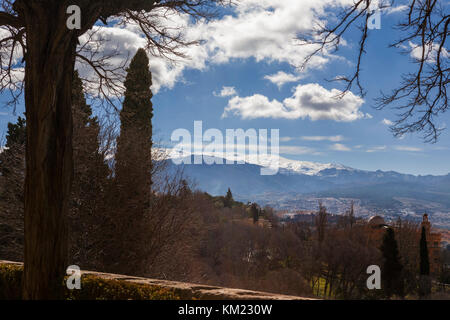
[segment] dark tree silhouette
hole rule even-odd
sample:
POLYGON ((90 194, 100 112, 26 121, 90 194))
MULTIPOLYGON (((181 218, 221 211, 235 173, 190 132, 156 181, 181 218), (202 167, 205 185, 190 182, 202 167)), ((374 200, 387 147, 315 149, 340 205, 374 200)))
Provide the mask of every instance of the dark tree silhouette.
POLYGON ((402 270, 403 268, 400 259, 398 247, 393 228, 388 228, 383 238, 383 241, 380 249, 382 253, 384 260, 382 271, 382 287, 385 294, 388 298, 395 294, 403 298, 404 292, 404 285, 402 275, 402 270))
POLYGON ((99 249, 100 238, 104 233, 102 229, 104 225, 105 215, 105 193, 108 189, 108 178, 110 170, 105 160, 105 151, 100 144, 101 136, 101 130, 99 120, 96 116, 93 116, 91 106, 86 103, 85 95, 83 91, 82 83, 77 71, 74 75, 72 91, 73 133, 74 175, 69 206, 69 225, 70 229, 69 236, 70 242, 69 259, 70 264, 76 264, 85 269, 96 269, 101 259, 99 249))
POLYGON ((151 101, 152 95, 150 88, 152 84, 152 78, 149 69, 149 60, 146 53, 143 49, 139 49, 132 60, 128 69, 125 84, 125 97, 122 109, 120 113, 121 127, 117 143, 116 162, 115 166, 116 180, 120 188, 122 193, 126 192, 128 197, 134 194, 137 199, 143 199, 148 201, 151 185, 151 168, 152 128, 153 106, 151 101))
MULTIPOLYGON (((120 130, 120 135, 117 140, 117 147, 115 159, 115 188, 117 208, 112 214, 118 228, 114 240, 116 244, 114 254, 110 259, 114 263, 127 261, 138 270, 141 263, 143 262, 139 253, 140 247, 137 243, 143 243, 137 237, 144 235, 144 232, 138 232, 145 224, 146 215, 150 207, 152 160, 151 154, 152 144, 152 127, 151 120, 153 116, 152 95, 150 88, 152 84, 151 74, 149 70, 149 60, 144 50, 140 48, 132 60, 128 69, 125 84, 125 97, 120 116, 121 123, 120 130)), ((130 272, 130 266, 125 264, 114 269, 120 272, 130 272)))
POLYGON ((234 201, 231 190, 230 189, 229 187, 228 189, 225 197, 224 206, 224 207, 231 208, 232 208, 233 203, 234 201))
MULTIPOLYGON (((398 40, 389 47, 401 49, 403 53, 411 56, 416 67, 415 71, 403 75, 400 85, 388 94, 382 94, 377 101, 378 110, 394 104, 399 112, 398 117, 391 129, 395 136, 402 136, 407 133, 422 132, 425 142, 436 142, 442 129, 436 123, 436 118, 447 111, 448 107, 449 61, 449 48, 448 44, 450 17, 448 11, 448 4, 435 0, 426 0, 422 1, 410 0, 406 5, 407 9, 403 12, 403 19, 396 25, 396 30, 399 34, 398 40)), ((334 13, 327 10, 326 14, 330 25, 319 25, 312 33, 301 38, 301 43, 315 45, 316 49, 304 60, 303 68, 315 56, 330 50, 334 52, 341 48, 343 37, 352 32, 353 27, 358 27, 361 33, 358 49, 357 63, 354 72, 348 76, 340 76, 333 80, 342 81, 347 85, 342 96, 356 86, 361 96, 365 94, 361 80, 361 72, 363 64, 363 57, 366 52, 370 33, 370 25, 371 17, 375 9, 384 10, 401 3, 396 0, 355 0, 352 5, 347 5, 333 20, 328 18, 334 13)))
POLYGON ((419 291, 419 296, 424 297, 430 294, 431 292, 430 270, 429 255, 428 251, 426 235, 426 231, 425 227, 422 227, 420 242, 420 268, 419 291))
POLYGON ((15 261, 23 260, 23 187, 25 167, 26 122, 22 117, 18 117, 17 123, 8 123, 5 148, 0 154, 0 255, 3 259, 15 261))
POLYGON ((250 206, 251 215, 253 219, 253 223, 256 224, 259 220, 260 212, 258 207, 256 203, 252 203, 251 208, 250 206))
POLYGON ((420 274, 423 275, 429 275, 430 273, 429 257, 427 244, 425 227, 422 227, 421 237, 420 242, 420 274))
POLYGON ((160 22, 169 11, 183 12, 195 18, 208 17, 213 6, 224 1, 218 0, 99 0, 95 1, 85 0, 2 0, 0 4, 0 26, 3 35, 0 41, 0 93, 9 92, 13 104, 18 102, 23 88, 25 100, 27 127, 26 174, 25 183, 25 241, 23 295, 24 299, 45 299, 62 297, 62 282, 67 263, 67 224, 68 202, 73 177, 72 126, 72 81, 75 62, 77 60, 93 68, 99 78, 99 96, 105 98, 119 86, 120 72, 109 64, 110 55, 99 51, 102 46, 92 44, 93 36, 88 37, 91 45, 78 45, 79 37, 89 31, 98 20, 106 23, 110 16, 124 23, 135 22, 147 39, 147 48, 152 52, 161 54, 180 53, 179 48, 188 44, 177 30, 169 30, 160 22), (81 10, 81 29, 67 29, 67 7, 77 5, 81 10), (23 53, 23 60, 17 58, 18 54, 23 53))
POLYGON ((327 225, 327 217, 328 215, 326 207, 323 205, 321 201, 319 201, 319 211, 316 213, 315 218, 315 225, 319 243, 322 243, 325 238, 325 233, 327 225))

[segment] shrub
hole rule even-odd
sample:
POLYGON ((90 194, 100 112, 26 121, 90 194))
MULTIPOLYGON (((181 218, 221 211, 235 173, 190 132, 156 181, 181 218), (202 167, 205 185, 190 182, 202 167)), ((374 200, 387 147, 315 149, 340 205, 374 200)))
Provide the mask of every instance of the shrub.
POLYGON ((23 271, 23 267, 18 265, 4 264, 0 264, 0 300, 17 300, 21 298, 22 276, 23 271))
MULTIPOLYGON (((178 300, 179 296, 175 294, 173 290, 168 289, 157 286, 134 283, 126 281, 105 279, 92 275, 83 275, 81 279, 81 290, 65 290, 65 300, 178 300)), ((0 264, 0 300, 17 300, 21 299, 21 285, 22 281, 23 267, 18 265, 0 264)))

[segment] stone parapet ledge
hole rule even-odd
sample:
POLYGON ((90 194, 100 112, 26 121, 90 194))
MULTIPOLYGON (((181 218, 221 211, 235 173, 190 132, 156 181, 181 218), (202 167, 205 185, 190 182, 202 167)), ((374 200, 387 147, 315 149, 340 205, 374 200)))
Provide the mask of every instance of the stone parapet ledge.
MULTIPOLYGON (((181 299, 186 300, 198 299, 199 300, 315 300, 315 299, 303 297, 284 295, 248 290, 205 285, 181 282, 146 278, 114 274, 90 271, 85 271, 81 271, 82 275, 93 275, 103 279, 124 281, 152 286, 157 286, 168 289, 173 290, 181 299)), ((0 259, 0 264, 10 264, 23 266, 23 263, 1 260, 0 259)))

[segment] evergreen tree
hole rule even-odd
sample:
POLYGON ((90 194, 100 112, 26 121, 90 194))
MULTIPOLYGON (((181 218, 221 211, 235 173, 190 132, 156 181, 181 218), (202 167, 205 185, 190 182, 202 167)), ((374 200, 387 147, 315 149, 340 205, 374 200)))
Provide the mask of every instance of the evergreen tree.
POLYGON ((23 261, 23 243, 24 193, 25 159, 26 129, 26 122, 24 118, 18 116, 17 123, 8 123, 5 148, 0 154, 0 257, 7 260, 18 261, 23 261))
POLYGON ((430 294, 431 292, 430 266, 426 235, 426 231, 425 227, 422 227, 420 243, 420 268, 419 291, 419 296, 424 297, 430 294))
POLYGON ((136 199, 144 199, 147 204, 151 186, 151 159, 152 137, 152 125, 151 120, 153 116, 152 95, 150 88, 152 84, 151 75, 149 68, 149 60, 144 49, 139 49, 130 64, 124 85, 126 89, 123 107, 120 113, 121 126, 120 129, 120 135, 117 141, 116 163, 115 167, 116 179, 119 186, 123 191, 127 190, 128 195, 132 195, 136 199))
MULTIPOLYGON (((71 263, 77 264, 85 268, 98 268, 100 259, 97 254, 102 250, 98 237, 103 233, 98 231, 103 227, 102 222, 102 213, 105 209, 104 196, 109 169, 100 150, 99 138, 100 126, 97 117, 93 117, 91 107, 86 103, 81 80, 76 71, 74 74, 72 96, 74 174, 71 196, 69 204, 70 208, 69 214, 70 246, 69 259, 71 263)), ((9 236, 5 231, 4 236, 8 241, 0 252, 0 255, 11 260, 23 261, 23 214, 24 206, 23 191, 25 164, 26 123, 24 118, 19 117, 16 124, 8 123, 6 150, 0 154, 0 221, 3 221, 4 229, 9 231, 9 236)))
POLYGON ((26 141, 26 123, 25 119, 19 116, 17 120, 17 123, 13 124, 14 123, 8 123, 8 128, 6 138, 6 147, 10 148, 17 144, 21 145, 25 145, 26 141))
POLYGON ((231 208, 232 208, 234 200, 230 188, 228 188, 225 198, 224 203, 224 207, 231 208))
POLYGON ((151 100, 152 96, 151 88, 152 80, 149 68, 149 60, 144 49, 139 49, 133 58, 127 70, 123 107, 120 113, 120 135, 117 140, 117 148, 115 156, 115 166, 116 208, 113 219, 113 225, 116 226, 115 243, 111 243, 112 249, 109 259, 114 272, 138 273, 144 263, 142 256, 145 248, 146 221, 145 215, 149 213, 152 181, 151 177, 152 165, 151 149, 152 145, 152 126, 153 108, 151 100), (129 265, 114 265, 118 261, 129 261, 129 265))
POLYGON ((69 244, 70 248, 69 255, 70 262, 86 268, 98 268, 101 260, 100 255, 101 247, 99 235, 105 233, 101 230, 103 226, 105 207, 105 194, 108 183, 109 168, 100 149, 100 125, 97 117, 93 116, 91 106, 87 104, 83 90, 82 83, 76 70, 74 74, 72 93, 73 135, 74 177, 72 184, 69 218, 69 244))
POLYGON ((315 219, 315 225, 317 233, 319 243, 322 243, 324 240, 328 222, 328 215, 326 207, 323 205, 322 201, 319 201, 319 212, 316 214, 315 219))
POLYGON ((253 223, 256 224, 259 220, 260 211, 256 203, 252 203, 250 210, 251 211, 251 215, 253 219, 253 223))
POLYGON ((422 227, 421 237, 420 242, 420 275, 424 275, 428 276, 430 273, 429 257, 428 252, 426 236, 426 232, 425 227, 422 227))
POLYGON ((384 235, 382 244, 380 248, 384 259, 384 264, 382 270, 382 277, 383 289, 385 294, 388 298, 395 294, 401 297, 405 296, 404 295, 404 285, 402 275, 402 271, 403 267, 400 261, 399 252, 397 242, 395 238, 395 234, 393 228, 388 228, 384 235))

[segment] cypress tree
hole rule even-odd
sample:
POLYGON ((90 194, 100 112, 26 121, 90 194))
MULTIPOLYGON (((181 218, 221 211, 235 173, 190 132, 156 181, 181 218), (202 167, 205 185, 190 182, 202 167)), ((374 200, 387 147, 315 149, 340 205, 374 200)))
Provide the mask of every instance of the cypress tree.
POLYGON ((420 242, 420 275, 424 275, 428 276, 430 273, 429 257, 428 252, 427 244, 426 233, 425 227, 422 227, 421 237, 420 242))
POLYGON ((25 156, 26 134, 26 122, 24 118, 19 117, 16 123, 8 123, 8 128, 6 138, 6 148, 0 154, 0 256, 7 260, 18 261, 23 261, 23 239, 24 197, 25 156))
POLYGON ((259 210, 256 203, 252 203, 251 207, 250 209, 253 220, 253 223, 256 224, 259 220, 260 211, 259 210))
POLYGON ((13 124, 14 123, 8 123, 8 128, 6 138, 6 144, 5 146, 9 148, 14 146, 15 145, 19 144, 20 145, 25 145, 26 141, 26 123, 25 119, 19 116, 17 120, 17 123, 13 124))
POLYGON ((231 190, 230 189, 229 187, 228 189, 225 197, 224 206, 224 207, 231 208, 232 208, 233 202, 234 202, 231 190))
POLYGON ((151 88, 152 78, 149 69, 149 60, 144 49, 139 49, 128 66, 126 78, 124 100, 120 116, 120 135, 117 140, 117 147, 115 157, 115 196, 116 205, 114 211, 113 225, 117 228, 114 236, 113 251, 110 256, 110 263, 113 272, 129 273, 138 274, 145 268, 145 253, 148 248, 145 238, 150 231, 146 229, 148 225, 146 217, 150 210, 152 159, 151 155, 152 141, 152 126, 153 108, 151 100, 152 96, 151 88), (117 261, 127 261, 130 263, 118 265, 117 261))
POLYGON ((425 227, 422 227, 420 243, 420 267, 419 290, 419 297, 425 297, 431 293, 431 287, 430 268, 428 251, 426 235, 426 231, 425 227))
POLYGON ((100 231, 103 227, 103 220, 105 208, 105 192, 109 170, 103 155, 100 151, 100 126, 98 118, 92 115, 92 107, 87 104, 83 89, 82 82, 76 70, 73 79, 72 93, 73 139, 74 175, 71 192, 69 218, 69 235, 70 241, 69 258, 71 262, 86 268, 98 268, 100 261, 99 253, 101 249, 99 236, 104 233, 100 231))
POLYGON ((400 261, 399 252, 397 242, 395 238, 395 234, 393 228, 388 228, 384 235, 382 244, 380 248, 384 259, 384 264, 382 270, 382 277, 383 289, 385 294, 388 298, 395 294, 401 297, 405 296, 404 295, 404 285, 402 277, 402 271, 403 267, 400 261))
POLYGON ((126 89, 123 106, 120 115, 121 126, 120 129, 120 135, 117 141, 116 163, 115 168, 117 182, 122 191, 128 190, 127 193, 137 199, 145 199, 147 202, 151 186, 151 159, 152 137, 152 126, 153 108, 151 100, 152 96, 151 87, 152 83, 151 74, 149 70, 149 60, 144 49, 139 49, 128 67, 126 80, 124 84, 126 89))

